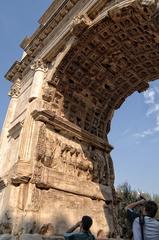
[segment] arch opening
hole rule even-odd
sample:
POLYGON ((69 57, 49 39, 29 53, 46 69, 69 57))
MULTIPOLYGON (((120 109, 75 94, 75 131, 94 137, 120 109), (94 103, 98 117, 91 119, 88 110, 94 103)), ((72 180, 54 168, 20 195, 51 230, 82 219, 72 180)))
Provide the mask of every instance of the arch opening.
POLYGON ((149 89, 145 92, 141 94, 135 93, 127 99, 120 109, 116 111, 112 120, 111 129, 108 137, 110 142, 114 145, 114 149, 111 154, 114 162, 115 174, 116 177, 115 186, 128 182, 132 187, 134 189, 152 194, 157 194, 158 188, 156 187, 158 163, 157 157, 158 145, 158 117, 159 113, 158 108, 159 96, 158 91, 159 81, 157 80, 151 83, 149 89), (151 177, 151 181, 149 180, 151 177))

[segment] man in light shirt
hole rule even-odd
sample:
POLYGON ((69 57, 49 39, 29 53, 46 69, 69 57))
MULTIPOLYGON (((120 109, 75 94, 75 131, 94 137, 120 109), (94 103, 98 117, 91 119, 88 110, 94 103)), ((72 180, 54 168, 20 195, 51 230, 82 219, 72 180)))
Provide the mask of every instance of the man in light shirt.
POLYGON ((132 203, 126 206, 125 210, 127 211, 127 216, 129 220, 132 224, 133 238, 135 240, 159 240, 159 221, 158 221, 154 218, 157 212, 158 208, 157 204, 153 201, 147 201, 143 199, 140 200, 132 203), (135 212, 135 207, 140 206, 138 205, 143 205, 143 210, 141 216, 135 212))

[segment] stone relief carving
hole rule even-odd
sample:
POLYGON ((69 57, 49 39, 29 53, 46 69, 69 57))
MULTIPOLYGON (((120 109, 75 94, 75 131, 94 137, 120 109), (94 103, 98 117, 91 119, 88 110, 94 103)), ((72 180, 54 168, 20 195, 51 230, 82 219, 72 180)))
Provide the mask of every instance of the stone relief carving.
POLYGON ((51 85, 46 83, 43 88, 43 95, 42 96, 43 100, 45 100, 47 102, 51 103, 53 100, 55 95, 56 89, 57 88, 55 88, 51 85))
POLYGON ((38 143, 37 148, 37 161, 42 163, 45 167, 48 167, 59 172, 63 172, 79 177, 87 179, 91 179, 91 172, 93 167, 91 161, 88 160, 84 155, 84 154, 81 149, 75 148, 71 146, 71 144, 64 142, 61 141, 55 134, 51 134, 46 130, 45 125, 43 125, 40 130, 38 143))
POLYGON ((68 139, 62 140, 58 135, 53 132, 49 130, 43 125, 40 130, 39 134, 39 138, 37 146, 37 160, 38 164, 37 169, 35 174, 36 178, 40 177, 40 169, 42 169, 42 165, 46 167, 50 168, 58 172, 62 172, 69 175, 80 178, 84 180, 93 181, 104 185, 108 185, 110 176, 109 173, 109 160, 106 154, 101 150, 94 148, 92 151, 92 147, 89 146, 81 148, 78 144, 75 148, 68 139))
POLYGON ((60 110, 61 110, 63 99, 63 94, 62 96, 61 92, 57 91, 55 87, 51 84, 53 83, 50 84, 50 81, 48 84, 47 82, 43 88, 43 93, 42 97, 46 102, 50 103, 50 105, 51 109, 55 111, 60 110))
POLYGON ((97 182, 104 185, 108 185, 109 183, 109 176, 110 178, 109 174, 108 165, 108 160, 105 153, 103 151, 96 149, 92 151, 91 155, 93 162, 93 181, 97 182))

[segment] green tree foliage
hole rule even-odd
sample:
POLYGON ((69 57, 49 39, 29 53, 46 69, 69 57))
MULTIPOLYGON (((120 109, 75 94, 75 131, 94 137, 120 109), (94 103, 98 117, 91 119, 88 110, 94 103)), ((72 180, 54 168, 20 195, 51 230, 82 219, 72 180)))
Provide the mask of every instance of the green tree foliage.
POLYGON ((125 238, 130 238, 132 233, 130 224, 127 219, 126 215, 125 208, 129 203, 136 201, 137 195, 138 194, 134 191, 132 191, 131 186, 127 183, 125 183, 121 185, 117 188, 117 193, 119 198, 120 204, 119 202, 118 213, 118 223, 120 227, 121 231, 121 236, 125 238))

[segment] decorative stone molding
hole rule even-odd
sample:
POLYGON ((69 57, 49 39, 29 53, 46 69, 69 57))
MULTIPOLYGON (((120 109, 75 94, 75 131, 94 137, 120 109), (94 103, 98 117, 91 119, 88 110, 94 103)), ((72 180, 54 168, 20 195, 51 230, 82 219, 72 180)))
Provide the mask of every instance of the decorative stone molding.
POLYGON ((81 132, 81 128, 80 128, 74 124, 73 124, 62 118, 55 115, 55 113, 50 111, 38 111, 36 110, 31 113, 31 114, 33 118, 37 121, 39 121, 50 124, 50 125, 54 126, 55 129, 59 129, 61 130, 61 134, 68 133, 66 134, 71 135, 78 138, 79 139, 89 143, 99 148, 100 149, 106 150, 107 154, 108 153, 112 152, 113 146, 105 142, 103 139, 96 137, 92 134, 86 131, 82 131, 82 134, 81 132))
POLYGON ((9 80, 10 81, 12 81, 13 77, 18 73, 19 74, 21 70, 21 62, 17 61, 15 61, 15 62, 8 71, 5 75, 5 78, 9 80))
POLYGON ((76 179, 73 177, 69 176, 69 178, 67 178, 65 173, 61 174, 56 172, 51 169, 43 167, 42 169, 40 179, 39 177, 37 182, 36 178, 31 181, 33 185, 35 183, 39 188, 42 186, 46 189, 51 189, 49 188, 55 189, 66 192, 76 194, 82 196, 88 197, 94 200, 110 201, 112 202, 113 201, 112 196, 112 191, 110 186, 107 186, 93 182, 90 181, 78 180, 78 184, 76 179), (82 187, 85 186, 85 188, 82 187))
POLYGON ((21 80, 19 79, 17 79, 13 84, 9 93, 7 94, 13 98, 15 98, 19 97, 21 88, 21 80))
POLYGON ((89 17, 85 14, 86 15, 80 15, 75 17, 73 20, 71 32, 75 35, 77 36, 79 35, 90 26, 92 22, 89 17))
POLYGON ((21 129, 22 129, 24 122, 19 122, 8 131, 9 133, 8 138, 10 136, 14 138, 15 140, 18 136, 19 137, 21 129))
POLYGON ((31 178, 32 174, 32 167, 29 163, 22 160, 18 160, 18 162, 14 164, 11 170, 10 171, 10 179, 12 184, 15 185, 23 183, 28 183, 31 178))

